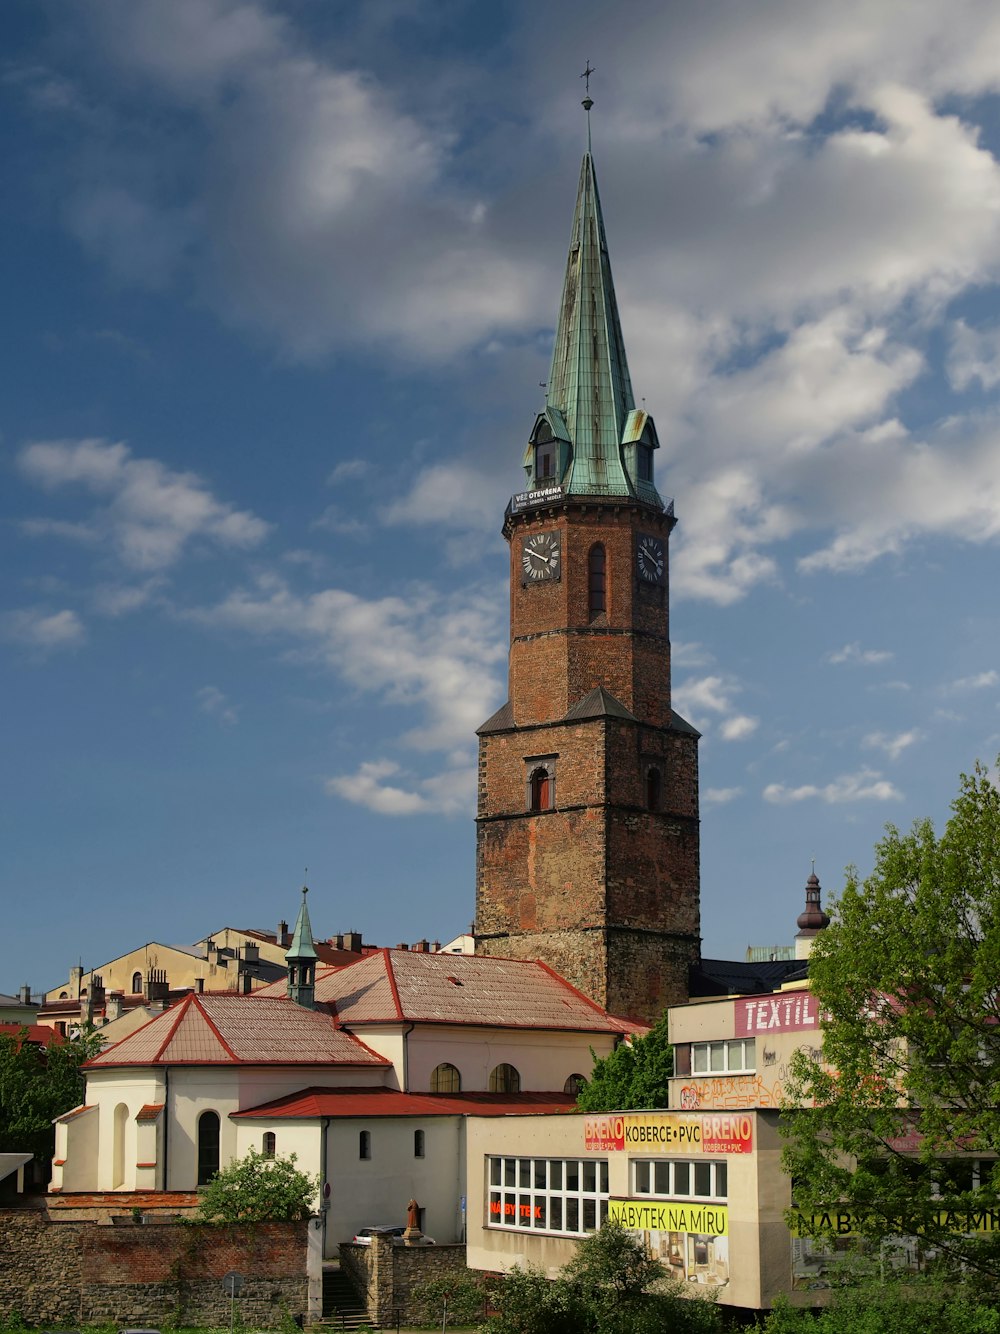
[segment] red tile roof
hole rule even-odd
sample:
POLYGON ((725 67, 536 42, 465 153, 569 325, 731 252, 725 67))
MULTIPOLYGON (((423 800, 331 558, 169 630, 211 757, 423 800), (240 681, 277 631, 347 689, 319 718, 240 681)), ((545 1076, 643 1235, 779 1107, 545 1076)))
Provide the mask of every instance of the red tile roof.
MULTIPOLYGON (((436 954, 394 949, 383 949, 342 969, 317 971, 316 1002, 330 1006, 339 1022, 349 1027, 370 1023, 416 1022, 603 1033, 632 1033, 638 1025, 608 1014, 542 962, 468 955, 436 954)), ((276 994, 278 983, 257 994, 276 994)))
POLYGON ((328 1012, 307 1009, 286 998, 256 993, 192 993, 88 1062, 87 1068, 162 1065, 296 1064, 354 1066, 387 1066, 391 1063, 350 1034, 337 1029, 328 1012))
POLYGON ((65 1040, 55 1029, 43 1024, 0 1023, 0 1035, 7 1035, 17 1037, 26 1029, 25 1040, 34 1044, 44 1046, 61 1043, 65 1040))
POLYGON ((151 1122, 157 1120, 164 1108, 164 1104, 147 1104, 140 1108, 135 1118, 137 1122, 151 1122))
POLYGON ((500 1116, 517 1114, 573 1112, 576 1100, 569 1094, 540 1092, 516 1094, 477 1092, 462 1094, 426 1094, 406 1093, 385 1088, 350 1088, 330 1089, 313 1087, 232 1115, 233 1119, 313 1119, 321 1117, 416 1117, 465 1115, 500 1116))

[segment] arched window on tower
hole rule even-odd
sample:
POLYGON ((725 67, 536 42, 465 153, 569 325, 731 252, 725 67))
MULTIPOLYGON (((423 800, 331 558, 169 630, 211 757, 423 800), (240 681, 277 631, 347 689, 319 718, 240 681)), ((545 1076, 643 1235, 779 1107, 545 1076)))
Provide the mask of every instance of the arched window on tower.
POLYGON ((515 1094, 521 1091, 521 1083, 519 1071, 509 1063, 501 1063, 492 1070, 489 1079, 489 1091, 496 1093, 515 1094))
POLYGON ((143 990, 143 985, 141 972, 137 971, 132 974, 131 991, 133 995, 141 994, 143 990))
POLYGON ((547 768, 540 766, 532 771, 529 782, 529 795, 530 811, 535 813, 553 809, 554 804, 553 779, 547 768))
POLYGON ((647 770, 646 779, 646 808, 651 811, 656 811, 660 810, 662 781, 659 768, 652 766, 647 770))
POLYGON ((604 544, 598 543, 590 548, 588 560, 588 595, 589 619, 593 620, 598 616, 606 612, 606 556, 604 544))

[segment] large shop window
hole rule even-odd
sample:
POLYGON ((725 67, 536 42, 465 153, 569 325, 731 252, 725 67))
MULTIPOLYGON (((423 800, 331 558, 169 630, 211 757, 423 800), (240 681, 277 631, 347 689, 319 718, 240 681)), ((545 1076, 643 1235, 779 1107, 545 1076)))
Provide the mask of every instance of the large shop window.
POLYGON ((632 1162, 632 1181, 633 1193, 638 1196, 651 1196, 669 1199, 698 1199, 727 1200, 727 1162, 723 1159, 685 1161, 681 1160, 637 1159, 632 1162))
POLYGON ((743 1038, 733 1040, 691 1044, 691 1074, 735 1073, 754 1072, 756 1068, 755 1057, 755 1038, 743 1038))
POLYGON ((607 1159, 562 1159, 491 1157, 488 1161, 488 1226, 518 1230, 581 1235, 596 1231, 607 1218, 609 1192, 607 1159))

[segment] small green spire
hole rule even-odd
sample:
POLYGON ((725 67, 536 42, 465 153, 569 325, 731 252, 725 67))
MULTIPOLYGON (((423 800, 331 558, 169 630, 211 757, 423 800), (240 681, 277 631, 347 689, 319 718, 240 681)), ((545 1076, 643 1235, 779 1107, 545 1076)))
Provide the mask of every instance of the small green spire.
POLYGON ((315 1000, 315 976, 318 957, 315 947, 306 900, 308 886, 302 886, 302 901, 296 922, 291 944, 284 957, 288 966, 287 983, 287 993, 289 998, 308 1008, 313 1008, 315 1000))

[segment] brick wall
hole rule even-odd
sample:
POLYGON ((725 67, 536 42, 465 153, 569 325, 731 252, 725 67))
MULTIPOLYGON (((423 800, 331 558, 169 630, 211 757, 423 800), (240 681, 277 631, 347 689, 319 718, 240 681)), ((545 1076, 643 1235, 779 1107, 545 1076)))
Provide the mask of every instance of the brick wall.
POLYGON ((385 1328, 395 1328, 397 1321, 405 1326, 418 1318, 418 1310, 413 1291, 422 1283, 445 1277, 471 1277, 466 1262, 466 1249, 464 1244, 408 1247, 394 1244, 389 1238, 375 1237, 370 1245, 340 1244, 341 1269, 351 1280, 372 1322, 385 1328))
POLYGON ((221 1326, 229 1323, 230 1301, 222 1292, 221 1278, 233 1269, 246 1278, 236 1306, 246 1323, 273 1328, 286 1308, 293 1316, 307 1312, 306 1222, 226 1228, 203 1225, 108 1226, 90 1222, 76 1223, 50 1222, 42 1212, 0 1211, 0 1316, 18 1313, 30 1324, 68 1324, 108 1322, 128 1327, 159 1326, 166 1323, 221 1326))

